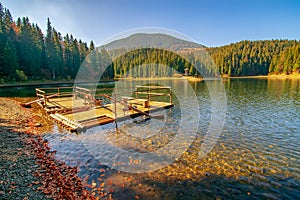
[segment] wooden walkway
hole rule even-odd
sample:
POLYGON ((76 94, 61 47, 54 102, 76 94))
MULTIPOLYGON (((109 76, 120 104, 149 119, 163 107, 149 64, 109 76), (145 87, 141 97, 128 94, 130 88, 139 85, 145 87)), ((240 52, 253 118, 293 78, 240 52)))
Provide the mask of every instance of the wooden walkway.
MULTIPOLYGON (((143 115, 149 118, 159 117, 151 113, 155 112, 173 107, 171 95, 171 88, 168 87, 151 87, 151 94, 148 86, 146 90, 144 86, 137 86, 143 90, 137 91, 135 97, 122 97, 116 99, 105 94, 99 95, 104 99, 111 102, 106 104, 105 104, 100 100, 91 95, 92 91, 85 88, 76 87, 67 89, 67 88, 50 88, 36 89, 38 100, 33 101, 33 103, 38 103, 49 115, 51 119, 64 128, 70 131, 78 131, 110 123, 123 121, 143 115), (170 97, 168 102, 158 101, 151 100, 154 98, 153 97, 166 96, 170 97), (155 93, 155 88, 156 88, 160 92, 155 93), (68 92, 61 92, 64 89, 68 92), (168 92, 162 92, 162 90, 166 90, 168 92), (137 96, 141 94, 142 98, 137 96), (47 92, 47 90, 51 90, 51 92, 47 92)), ((28 102, 22 106, 28 106, 32 102, 28 102)))

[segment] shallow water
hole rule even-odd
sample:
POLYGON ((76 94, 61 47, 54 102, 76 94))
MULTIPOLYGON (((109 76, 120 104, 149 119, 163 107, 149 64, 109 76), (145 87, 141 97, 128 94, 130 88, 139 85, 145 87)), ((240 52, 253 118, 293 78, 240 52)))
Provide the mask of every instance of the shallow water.
MULTIPOLYGON (((145 122, 137 122, 133 119, 119 124, 119 132, 115 131, 114 124, 94 128, 79 134, 68 133, 63 131, 56 126, 45 136, 53 150, 57 150, 57 158, 66 162, 71 165, 77 165, 80 169, 79 175, 90 183, 96 184, 96 188, 101 186, 116 199, 132 199, 136 198, 147 199, 300 199, 300 80, 248 79, 230 79, 222 81, 211 81, 189 83, 194 90, 199 102, 198 106, 193 102, 179 101, 183 97, 178 94, 174 96, 174 109, 160 112, 165 116, 165 122, 153 119, 145 122), (212 115, 212 105, 210 95, 212 91, 208 89, 207 85, 219 85, 224 84, 227 100, 227 106, 226 116, 221 134, 212 150, 203 158, 199 157, 199 153, 208 130, 212 115), (198 130, 194 133, 187 136, 178 134, 179 131, 190 133, 191 127, 185 126, 195 119, 195 114, 198 115, 198 130), (153 159, 145 160, 139 155, 145 155, 150 152, 154 152, 161 157, 153 159), (183 122, 184 109, 189 110, 191 117, 183 122), (188 148, 180 153, 180 157, 176 152, 185 142, 188 148), (173 148, 164 149, 165 146, 171 144, 173 140, 178 145, 173 148), (132 173, 127 169, 136 170, 141 168, 146 170, 139 173, 132 173), (147 168, 149 164, 153 168, 147 168)), ((168 80, 159 84, 164 85, 172 85, 172 88, 180 87, 180 81, 168 80)), ((92 191, 97 195, 100 191, 94 188, 92 191)), ((191 93, 181 93, 186 96, 191 93)))

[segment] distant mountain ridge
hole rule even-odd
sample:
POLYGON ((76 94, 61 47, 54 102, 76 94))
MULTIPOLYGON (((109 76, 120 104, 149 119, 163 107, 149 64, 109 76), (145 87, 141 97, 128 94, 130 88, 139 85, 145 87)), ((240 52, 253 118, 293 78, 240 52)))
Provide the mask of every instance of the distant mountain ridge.
POLYGON ((125 48, 126 49, 130 49, 142 47, 145 48, 145 47, 154 48, 161 48, 168 49, 174 51, 183 51, 204 48, 206 46, 185 40, 180 39, 169 35, 157 33, 152 34, 148 33, 137 33, 124 38, 116 40, 115 40, 103 46, 109 50, 125 48))

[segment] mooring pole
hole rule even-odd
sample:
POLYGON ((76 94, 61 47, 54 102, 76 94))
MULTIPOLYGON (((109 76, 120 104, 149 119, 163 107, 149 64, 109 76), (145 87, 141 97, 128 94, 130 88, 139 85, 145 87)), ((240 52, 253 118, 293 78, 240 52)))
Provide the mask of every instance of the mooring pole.
POLYGON ((118 131, 117 118, 117 109, 116 105, 117 107, 116 102, 117 104, 116 97, 116 93, 114 93, 114 109, 115 121, 114 119, 116 131, 118 131))
POLYGON ((147 103, 148 113, 150 109, 150 97, 151 89, 149 85, 149 89, 147 91, 147 103))

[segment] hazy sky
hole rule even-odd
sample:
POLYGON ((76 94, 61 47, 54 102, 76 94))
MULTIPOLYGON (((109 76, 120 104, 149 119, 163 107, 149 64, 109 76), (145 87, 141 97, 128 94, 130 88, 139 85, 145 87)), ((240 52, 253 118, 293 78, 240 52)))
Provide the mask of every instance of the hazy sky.
POLYGON ((171 29, 177 31, 190 37, 199 43, 209 46, 217 46, 224 45, 242 40, 283 39, 300 39, 300 0, 147 0, 49 0, 1 0, 2 4, 10 10, 15 20, 19 17, 28 16, 31 22, 37 23, 44 32, 46 28, 46 20, 49 17, 54 27, 64 35, 71 32, 75 37, 88 42, 93 39, 97 47, 112 36, 131 29, 147 27, 157 27, 171 29))

